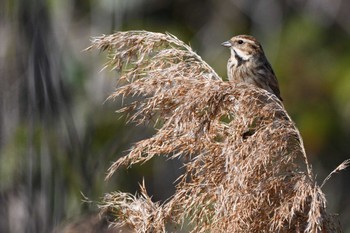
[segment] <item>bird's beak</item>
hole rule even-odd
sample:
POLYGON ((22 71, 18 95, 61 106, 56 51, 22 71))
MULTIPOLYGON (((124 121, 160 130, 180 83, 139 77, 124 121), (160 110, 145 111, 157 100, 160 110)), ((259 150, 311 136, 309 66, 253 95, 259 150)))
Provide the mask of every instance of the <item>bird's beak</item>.
POLYGON ((230 41, 226 41, 221 44, 221 45, 225 47, 231 47, 232 45, 230 41))

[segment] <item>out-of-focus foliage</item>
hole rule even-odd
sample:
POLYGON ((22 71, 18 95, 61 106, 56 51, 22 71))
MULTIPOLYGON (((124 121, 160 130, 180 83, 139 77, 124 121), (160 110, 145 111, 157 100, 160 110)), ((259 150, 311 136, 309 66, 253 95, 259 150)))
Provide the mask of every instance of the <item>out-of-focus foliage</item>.
MULTIPOLYGON (((105 98, 114 90, 116 72, 99 72, 105 62, 95 53, 81 52, 90 44, 89 37, 121 30, 138 29, 163 32, 168 31, 191 45, 222 77, 226 78, 226 63, 229 53, 219 45, 234 34, 252 34, 261 41, 278 77, 285 106, 301 131, 308 155, 321 184, 324 177, 343 160, 349 157, 350 125, 350 18, 348 13, 350 5, 346 0, 306 1, 265 1, 227 0, 223 1, 145 0, 93 1, 71 0, 2 0, 0 4, 0 203, 0 232, 47 232, 64 220, 94 210, 94 205, 81 204, 82 193, 94 201, 106 192, 117 189, 134 192, 141 177, 145 175, 147 189, 155 199, 164 200, 171 195, 173 178, 179 173, 177 164, 156 160, 149 162, 152 166, 144 166, 116 174, 108 183, 103 181, 106 171, 110 164, 136 141, 152 133, 146 126, 125 125, 125 119, 114 113, 119 101, 104 103, 105 98)), ((349 232, 350 201, 349 170, 333 177, 324 187, 331 212, 340 213, 340 219, 345 230, 349 232)))

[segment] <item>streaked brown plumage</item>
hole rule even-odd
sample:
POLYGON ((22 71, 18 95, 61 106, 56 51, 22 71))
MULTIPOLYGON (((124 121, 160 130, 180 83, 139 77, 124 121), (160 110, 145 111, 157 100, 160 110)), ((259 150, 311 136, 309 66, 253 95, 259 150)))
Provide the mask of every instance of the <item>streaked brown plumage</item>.
POLYGON ((228 41, 221 44, 224 46, 229 47, 231 52, 231 56, 228 62, 227 67, 228 77, 229 81, 236 83, 240 83, 242 82, 252 84, 258 87, 266 90, 275 95, 282 101, 279 88, 278 82, 274 72, 264 53, 263 49, 261 45, 254 37, 247 35, 239 35, 233 37, 228 41))

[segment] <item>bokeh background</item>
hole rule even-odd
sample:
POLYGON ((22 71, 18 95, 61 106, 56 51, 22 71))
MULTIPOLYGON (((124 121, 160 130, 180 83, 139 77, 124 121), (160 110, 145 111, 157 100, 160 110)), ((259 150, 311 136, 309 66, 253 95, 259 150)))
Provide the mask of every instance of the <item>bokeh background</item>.
MULTIPOLYGON (((117 76, 116 72, 100 71, 107 55, 96 52, 82 52, 89 45, 91 37, 123 30, 145 30, 171 33, 192 46, 222 77, 226 79, 226 63, 230 52, 219 44, 237 34, 252 34, 260 40, 280 82, 280 87, 285 106, 301 131, 309 158, 319 184, 338 165, 350 155, 350 2, 345 0, 267 0, 263 1, 245 0, 88 0, 1 0, 0 5, 0 232, 18 233, 27 232, 50 232, 96 211, 96 204, 105 193, 116 190, 135 193, 144 177, 148 189, 154 200, 164 201, 174 192, 173 181, 181 173, 179 161, 167 161, 161 158, 150 161, 145 165, 119 171, 108 183, 103 180, 110 163, 123 154, 133 143, 155 132, 146 125, 125 124, 125 118, 114 112, 121 104, 105 100, 115 87, 117 76), (85 197, 94 202, 82 202, 85 197)), ((350 169, 333 176, 323 189, 326 194, 329 212, 338 213, 345 232, 350 232, 350 169)))

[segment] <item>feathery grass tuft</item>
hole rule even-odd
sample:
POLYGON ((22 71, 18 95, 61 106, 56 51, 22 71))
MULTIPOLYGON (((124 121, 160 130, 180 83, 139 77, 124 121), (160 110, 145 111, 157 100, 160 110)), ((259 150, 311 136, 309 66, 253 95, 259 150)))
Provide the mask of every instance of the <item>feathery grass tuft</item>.
POLYGON ((118 192, 107 194, 101 208, 115 219, 114 224, 131 226, 136 232, 165 232, 167 223, 182 224, 187 221, 194 232, 340 232, 340 228, 326 212, 326 200, 320 188, 316 183, 307 159, 300 134, 277 97, 264 90, 245 84, 234 84, 223 81, 208 64, 203 61, 190 47, 172 35, 142 31, 128 31, 94 38, 89 49, 100 49, 108 52, 108 60, 106 67, 120 72, 119 87, 109 98, 136 96, 142 97, 118 111, 131 114, 130 121, 142 123, 152 120, 162 122, 153 137, 137 142, 126 156, 119 159, 110 167, 107 179, 121 166, 130 166, 136 163, 143 163, 156 156, 163 155, 173 159, 182 158, 185 162, 185 173, 179 177, 174 196, 165 204, 153 203, 142 185, 140 197, 118 192))

